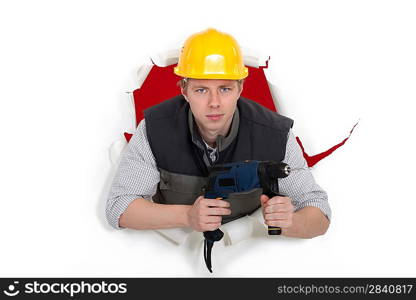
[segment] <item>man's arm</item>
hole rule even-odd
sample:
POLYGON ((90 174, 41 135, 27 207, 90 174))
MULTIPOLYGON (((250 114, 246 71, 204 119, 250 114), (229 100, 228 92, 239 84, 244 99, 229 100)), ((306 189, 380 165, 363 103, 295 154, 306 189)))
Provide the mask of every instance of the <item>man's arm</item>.
POLYGON ((138 198, 131 202, 119 219, 119 226, 121 227, 141 230, 142 229, 161 229, 183 227, 189 227, 188 212, 191 207, 190 205, 167 205, 151 202, 142 198, 138 198))
POLYGON ((228 215, 231 213, 228 202, 222 200, 212 199, 206 199, 201 196, 198 197, 193 205, 169 205, 150 202, 144 199, 137 199, 132 202, 120 218, 120 226, 133 229, 161 229, 183 227, 190 227, 199 232, 215 230, 221 226, 222 215, 228 215))
MULTIPOLYGON (((137 202, 136 199, 142 199, 141 204, 145 201, 151 204, 151 198, 156 192, 156 187, 160 180, 160 175, 157 169, 156 163, 147 139, 146 132, 145 122, 143 119, 138 126, 136 131, 130 140, 123 152, 115 175, 111 187, 107 201, 106 210, 106 216, 109 224, 116 229, 121 229, 119 222, 122 214, 130 207, 133 202, 137 202)), ((132 207, 137 208, 136 204, 132 207)))
POLYGON ((325 234, 328 228, 330 223, 328 219, 322 212, 318 207, 307 206, 295 212, 293 216, 292 226, 282 229, 282 234, 286 236, 292 237, 303 238, 312 238, 321 235, 325 234))

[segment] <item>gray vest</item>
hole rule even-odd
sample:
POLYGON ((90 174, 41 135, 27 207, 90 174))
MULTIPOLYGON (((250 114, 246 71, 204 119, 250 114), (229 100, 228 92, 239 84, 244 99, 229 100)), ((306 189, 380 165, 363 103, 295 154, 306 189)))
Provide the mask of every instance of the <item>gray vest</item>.
MULTIPOLYGON (((163 204, 181 204, 192 205, 197 197, 204 194, 203 189, 207 183, 207 177, 212 163, 208 157, 207 149, 199 134, 188 104, 181 95, 165 101, 144 111, 148 139, 160 174, 160 179, 154 201, 163 204)), ((226 137, 218 136, 217 145, 218 156, 216 164, 249 160, 264 160, 283 161, 285 154, 288 132, 294 122, 288 118, 271 111, 252 101, 241 97, 238 101, 230 131, 226 137)), ((241 193, 234 193, 226 200, 230 202, 232 214, 223 218, 223 224, 251 213, 260 206, 260 196, 262 192, 259 188, 241 193)))

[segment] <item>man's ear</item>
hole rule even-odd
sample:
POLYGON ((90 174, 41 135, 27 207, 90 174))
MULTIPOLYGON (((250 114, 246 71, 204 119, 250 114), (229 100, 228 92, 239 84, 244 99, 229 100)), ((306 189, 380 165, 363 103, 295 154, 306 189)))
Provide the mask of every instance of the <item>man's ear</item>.
POLYGON ((244 83, 244 79, 240 81, 242 82, 239 84, 239 89, 240 89, 239 93, 239 97, 240 97, 243 90, 244 83))
POLYGON ((185 87, 185 90, 182 86, 181 89, 181 93, 187 102, 189 102, 187 96, 187 92, 185 87))

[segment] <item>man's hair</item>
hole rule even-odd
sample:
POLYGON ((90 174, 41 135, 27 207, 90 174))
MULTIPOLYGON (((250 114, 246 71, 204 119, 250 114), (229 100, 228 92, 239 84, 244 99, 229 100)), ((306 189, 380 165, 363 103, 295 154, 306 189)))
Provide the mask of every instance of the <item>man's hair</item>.
MULTIPOLYGON (((188 83, 190 78, 183 78, 177 82, 177 84, 180 88, 185 89, 186 89, 188 83)), ((240 80, 236 80, 239 87, 241 90, 241 87, 244 81, 244 79, 238 79, 240 80)))

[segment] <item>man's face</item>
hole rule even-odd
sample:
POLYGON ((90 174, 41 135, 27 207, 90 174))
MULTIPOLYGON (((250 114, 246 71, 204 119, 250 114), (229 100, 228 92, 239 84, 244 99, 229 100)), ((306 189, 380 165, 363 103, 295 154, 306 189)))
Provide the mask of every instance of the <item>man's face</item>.
POLYGON ((229 129, 236 106, 237 101, 240 96, 242 89, 242 83, 241 85, 235 80, 205 79, 189 79, 186 86, 182 91, 188 102, 198 125, 202 131, 217 132, 220 134, 225 135, 229 129))

